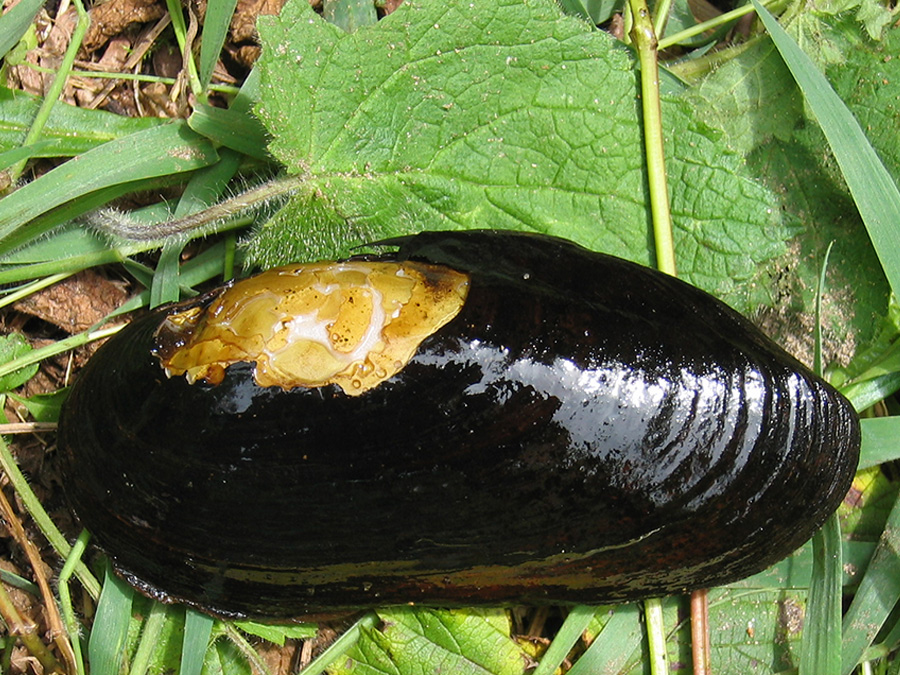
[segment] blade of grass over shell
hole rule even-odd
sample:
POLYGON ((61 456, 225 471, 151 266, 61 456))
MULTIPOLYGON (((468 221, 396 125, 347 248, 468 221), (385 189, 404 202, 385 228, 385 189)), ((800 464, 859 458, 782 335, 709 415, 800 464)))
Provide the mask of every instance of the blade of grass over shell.
POLYGON ((850 606, 843 619, 843 648, 841 674, 850 675, 872 643, 900 599, 900 498, 894 504, 886 523, 878 544, 850 606))
POLYGON ((65 352, 93 341, 107 337, 119 331, 124 326, 120 325, 100 330, 83 332, 38 349, 33 350, 25 356, 10 361, 0 366, 0 377, 16 371, 32 363, 36 363, 51 356, 65 352))
POLYGON ((842 576, 841 531, 837 514, 832 514, 813 538, 813 570, 808 599, 806 621, 804 622, 799 670, 800 675, 839 675, 841 666, 841 588, 842 576))
POLYGON ((114 575, 108 564, 88 644, 89 661, 92 675, 120 675, 129 624, 131 620, 131 610, 134 591, 125 582, 114 575))
MULTIPOLYGON (((841 528, 836 514, 832 514, 822 527, 812 538, 813 567, 807 603, 807 616, 802 635, 799 675, 836 675, 840 674, 841 660, 842 571, 841 528)), ((815 330, 814 371, 822 376, 822 298, 825 288, 829 257, 833 247, 833 240, 827 247, 821 267, 815 297, 815 330)))
POLYGON ((30 222, 54 208, 87 193, 142 179, 161 176, 170 176, 208 166, 219 158, 210 142, 194 133, 182 121, 168 125, 156 127, 110 142, 72 159, 23 187, 0 201, 0 256, 36 239, 50 229, 51 225, 40 226, 30 222))
POLYGON ((553 675, 565 659, 573 647, 581 637, 596 612, 596 608, 580 605, 572 608, 541 660, 537 668, 533 671, 532 675, 553 675))
POLYGON ((812 61, 758 0, 752 0, 753 5, 804 95, 808 104, 826 137, 862 218, 891 287, 896 294, 900 292, 900 191, 866 137, 856 119, 812 61))

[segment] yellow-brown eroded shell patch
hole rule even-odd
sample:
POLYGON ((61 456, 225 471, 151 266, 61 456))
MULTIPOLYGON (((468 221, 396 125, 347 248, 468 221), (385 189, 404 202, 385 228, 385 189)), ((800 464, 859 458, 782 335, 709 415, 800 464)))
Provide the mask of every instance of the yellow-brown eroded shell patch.
POLYGON ((226 366, 240 362, 255 363, 255 381, 261 386, 277 386, 285 389, 338 384, 348 395, 358 395, 388 379, 404 367, 423 340, 455 317, 462 307, 469 289, 469 275, 441 266, 410 262, 347 261, 292 265, 276 268, 233 284, 205 309, 194 307, 169 315, 157 333, 157 354, 168 375, 184 375, 192 383, 199 379, 216 385, 223 380, 226 366))

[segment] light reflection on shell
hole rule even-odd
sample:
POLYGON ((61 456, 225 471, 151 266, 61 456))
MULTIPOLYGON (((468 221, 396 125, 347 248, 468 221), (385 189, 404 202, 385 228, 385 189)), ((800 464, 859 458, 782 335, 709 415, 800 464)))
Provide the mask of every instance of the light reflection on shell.
MULTIPOLYGON (((185 602, 219 615, 276 618, 405 603, 444 606, 618 602, 724 583, 755 573, 792 552, 812 534, 843 499, 857 463, 859 424, 850 403, 726 306, 692 286, 645 268, 545 236, 479 231, 426 233, 396 241, 399 252, 361 258, 359 264, 430 269, 447 282, 438 296, 462 301, 425 331, 402 368, 354 395, 337 379, 263 386, 255 362, 229 362, 195 377, 167 376, 161 364, 191 340, 166 325, 190 325, 191 336, 218 301, 227 313, 231 297, 219 291, 188 303, 154 311, 109 341, 83 370, 63 410, 59 434, 68 496, 74 511, 127 580, 156 599, 185 602)), ((250 281, 250 297, 267 286, 250 281)))

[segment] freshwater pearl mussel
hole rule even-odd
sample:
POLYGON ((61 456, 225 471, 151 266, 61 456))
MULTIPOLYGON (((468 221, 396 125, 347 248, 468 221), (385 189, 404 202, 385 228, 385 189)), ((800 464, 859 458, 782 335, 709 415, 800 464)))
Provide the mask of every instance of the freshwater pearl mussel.
POLYGON ((216 615, 281 618, 408 603, 430 606, 528 605, 627 601, 731 582, 766 568, 803 544, 843 500, 856 467, 859 445, 858 420, 849 402, 725 304, 687 284, 653 270, 548 236, 495 231, 427 232, 390 241, 392 251, 339 261, 282 267, 230 284, 190 301, 153 310, 108 341, 80 373, 62 412, 59 440, 70 506, 124 579, 155 599, 184 602, 216 615))

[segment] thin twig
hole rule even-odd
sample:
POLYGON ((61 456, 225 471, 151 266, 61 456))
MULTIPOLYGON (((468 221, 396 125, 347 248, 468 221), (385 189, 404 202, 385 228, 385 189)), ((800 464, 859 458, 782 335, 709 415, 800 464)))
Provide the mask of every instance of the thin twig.
MULTIPOLYGON (((37 497, 31 489, 15 462, 6 444, 0 435, 0 467, 9 479, 27 511, 51 545, 63 559, 67 558, 71 551, 71 547, 46 512, 37 497)), ((95 600, 100 597, 100 584, 82 562, 76 566, 76 573, 83 586, 95 600)))
MULTIPOLYGON (((166 14, 151 28, 140 37, 132 49, 127 60, 122 66, 122 70, 130 70, 141 64, 145 55, 155 43, 158 37, 171 23, 170 15, 166 14)), ((85 106, 90 109, 95 109, 100 106, 119 83, 123 78, 118 78, 106 84, 102 90, 85 106)), ((78 72, 78 76, 85 76, 78 72)))
MULTIPOLYGON (((19 547, 25 552, 33 571, 34 579, 40 588, 49 629, 55 643, 62 654, 69 672, 75 672, 75 657, 67 633, 64 629, 55 598, 43 570, 45 565, 36 547, 26 534, 22 524, 2 490, 0 490, 0 511, 7 522, 9 530, 19 547)), ((65 672, 57 661, 51 656, 52 661, 42 664, 57 672, 65 672)))
POLYGON ((0 435, 24 434, 28 433, 51 432, 56 430, 58 425, 54 422, 23 422, 19 423, 8 423, 0 424, 0 435))
POLYGON ((710 654, 711 650, 708 613, 709 606, 707 589, 692 592, 690 605, 693 671, 695 675, 710 675, 710 654))

